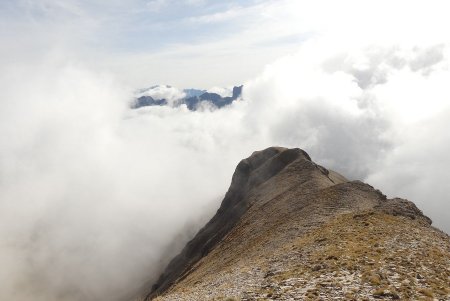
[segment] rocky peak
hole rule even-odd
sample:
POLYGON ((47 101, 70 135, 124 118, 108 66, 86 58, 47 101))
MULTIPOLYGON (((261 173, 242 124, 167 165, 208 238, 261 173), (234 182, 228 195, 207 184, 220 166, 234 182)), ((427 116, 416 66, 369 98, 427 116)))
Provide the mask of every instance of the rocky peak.
POLYGON ((243 87, 243 85, 239 86, 237 86, 233 87, 232 94, 232 98, 235 99, 236 99, 241 96, 243 87))
POLYGON ((149 298, 165 290, 188 271, 190 267, 203 257, 207 255, 210 251, 233 227, 240 219, 250 205, 248 194, 266 181, 280 173, 285 168, 294 161, 307 161, 312 164, 309 156, 303 150, 297 149, 290 149, 279 147, 271 147, 264 150, 255 152, 249 157, 241 161, 237 166, 232 178, 231 185, 224 198, 221 205, 216 214, 198 233, 186 246, 179 255, 173 259, 159 279, 154 285, 148 297, 149 298))
POLYGON ((311 161, 309 155, 304 151, 297 148, 291 149, 280 147, 271 147, 264 150, 255 152, 249 157, 241 161, 237 166, 232 178, 232 182, 219 210, 219 211, 232 210, 234 205, 235 205, 242 200, 246 193, 256 188, 261 184, 276 175, 288 165, 296 160, 306 160, 311 161))

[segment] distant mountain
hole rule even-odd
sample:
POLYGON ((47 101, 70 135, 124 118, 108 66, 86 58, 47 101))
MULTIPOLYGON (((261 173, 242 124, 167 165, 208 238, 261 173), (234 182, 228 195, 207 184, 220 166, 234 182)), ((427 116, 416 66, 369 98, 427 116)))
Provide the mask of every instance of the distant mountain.
POLYGON ((448 235, 431 226, 431 221, 411 201, 395 198, 390 200, 378 190, 360 181, 350 181, 340 174, 314 163, 306 152, 297 148, 291 149, 273 147, 254 153, 239 163, 232 178, 231 185, 215 215, 169 264, 161 276, 152 287, 148 286, 136 300, 155 300, 159 301, 182 300, 394 300, 450 300, 450 240, 448 235))
POLYGON ((132 106, 133 109, 135 109, 146 106, 163 106, 168 104, 166 100, 167 99, 156 99, 156 101, 153 97, 149 96, 142 96, 138 98, 137 98, 135 103, 132 106))
POLYGON ((233 95, 225 97, 219 94, 197 89, 189 89, 179 90, 171 86, 165 85, 158 85, 145 89, 139 90, 135 99, 130 108, 136 109, 148 106, 167 106, 176 107, 185 104, 189 110, 194 111, 203 103, 207 103, 216 107, 221 108, 230 104, 241 96, 243 87, 242 85, 233 87, 232 94, 233 95))

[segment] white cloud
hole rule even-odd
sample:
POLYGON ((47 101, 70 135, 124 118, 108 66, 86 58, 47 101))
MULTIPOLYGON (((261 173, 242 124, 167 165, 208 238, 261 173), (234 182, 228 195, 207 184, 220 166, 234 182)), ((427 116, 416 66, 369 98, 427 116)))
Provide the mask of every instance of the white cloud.
POLYGON ((156 100, 165 99, 170 106, 173 106, 179 103, 179 101, 185 97, 186 95, 184 92, 174 87, 165 85, 158 85, 144 90, 137 94, 137 97, 145 96, 149 96, 156 100))
POLYGON ((214 93, 221 95, 223 97, 231 97, 233 93, 233 87, 212 87, 207 90, 207 92, 214 93))
MULTIPOLYGON (((120 298, 153 277, 160 264, 161 257, 175 255, 166 250, 183 228, 193 222, 197 228, 204 222, 196 222, 203 214, 192 216, 186 212, 211 212, 210 204, 217 201, 226 189, 236 158, 225 154, 220 163, 229 167, 216 171, 215 158, 210 151, 217 148, 214 140, 202 125, 212 123, 214 116, 207 115, 199 120, 182 108, 177 109, 161 108, 149 115, 128 111, 127 100, 131 95, 109 78, 100 73, 72 64, 59 64, 47 59, 44 65, 14 64, 15 69, 3 83, 0 90, 2 102, 0 133, 4 138, 1 146, 0 167, 0 214, 1 234, 0 262, 4 268, 0 271, 1 286, 0 299, 17 300, 99 300, 120 298), (190 132, 198 133, 194 138, 190 132)), ((176 243, 182 245, 186 238, 182 238, 176 243)))
POLYGON ((207 1, 205 0, 187 0, 183 2, 188 3, 186 4, 190 5, 198 6, 206 4, 207 1))
POLYGON ((204 24, 212 23, 229 21, 236 18, 245 16, 245 11, 246 9, 242 7, 234 7, 222 12, 221 12, 189 18, 189 21, 197 23, 206 23, 204 24))
POLYGON ((336 48, 327 43, 309 43, 296 55, 287 57, 268 67, 263 75, 246 85, 244 98, 254 103, 248 111, 248 126, 253 127, 272 144, 299 145, 307 150, 315 160, 352 178, 367 180, 392 196, 407 197, 413 201, 431 217, 439 227, 449 232, 448 190, 443 182, 450 174, 446 168, 450 163, 445 154, 450 146, 447 132, 450 109, 450 96, 445 84, 450 78, 448 55, 448 45, 425 46, 419 47, 399 46, 391 47, 379 46, 348 48, 344 55, 334 53, 336 48), (430 59, 433 70, 423 72, 430 64, 425 64, 418 68, 411 68, 426 53, 438 53, 439 60, 430 59))

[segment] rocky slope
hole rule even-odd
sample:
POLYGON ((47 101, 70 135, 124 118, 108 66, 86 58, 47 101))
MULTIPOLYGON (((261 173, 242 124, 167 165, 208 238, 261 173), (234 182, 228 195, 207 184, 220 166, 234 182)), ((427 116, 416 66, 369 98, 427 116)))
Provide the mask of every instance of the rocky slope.
POLYGON ((312 162, 309 156, 303 150, 272 147, 253 154, 239 163, 233 176, 231 185, 217 213, 170 263, 155 285, 142 295, 138 300, 365 300, 391 299, 414 300, 450 300, 450 236, 430 226, 432 222, 410 201, 399 199, 388 199, 379 191, 361 181, 349 181, 342 176, 312 162))

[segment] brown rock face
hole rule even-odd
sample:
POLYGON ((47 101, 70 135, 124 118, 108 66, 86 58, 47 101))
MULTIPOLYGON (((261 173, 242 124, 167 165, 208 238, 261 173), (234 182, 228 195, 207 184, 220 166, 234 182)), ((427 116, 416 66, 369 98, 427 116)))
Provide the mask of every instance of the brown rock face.
MULTIPOLYGON (((389 278, 380 262, 389 262, 386 258, 409 247, 417 247, 423 239, 413 235, 398 244, 392 244, 396 231, 419 231, 417 235, 435 238, 436 243, 423 242, 436 247, 435 252, 440 252, 442 270, 434 271, 435 296, 444 296, 447 292, 450 273, 450 244, 448 236, 431 227, 431 221, 410 201, 399 199, 388 200, 379 190, 359 181, 349 181, 339 174, 318 165, 303 150, 272 147, 255 153, 239 163, 233 176, 231 185, 220 207, 215 215, 170 263, 159 279, 141 299, 150 300, 158 296, 157 300, 219 300, 229 298, 244 300, 257 300, 263 298, 272 298, 282 300, 302 300, 306 298, 342 298, 371 299, 380 297, 371 289, 386 289, 377 293, 415 299, 415 291, 411 288, 403 295, 389 278), (353 283, 351 289, 326 289, 339 284, 338 275, 353 283), (309 286, 315 282, 310 278, 318 275, 329 275, 324 283, 316 283, 319 288, 309 286)), ((414 271, 400 268, 394 278, 411 281, 407 276, 414 271)), ((421 288, 430 290, 430 284, 421 284, 421 288)))

